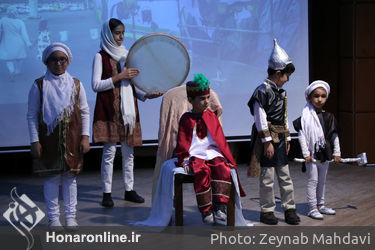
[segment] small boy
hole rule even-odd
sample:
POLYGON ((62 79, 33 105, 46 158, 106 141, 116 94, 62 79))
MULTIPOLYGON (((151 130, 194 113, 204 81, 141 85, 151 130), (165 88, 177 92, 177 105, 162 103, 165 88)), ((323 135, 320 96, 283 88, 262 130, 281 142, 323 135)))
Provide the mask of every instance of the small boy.
POLYGON ((330 87, 328 83, 322 80, 318 80, 311 83, 305 90, 305 96, 307 103, 303 109, 301 117, 295 120, 293 123, 295 130, 298 131, 298 137, 304 159, 305 158, 307 170, 307 199, 309 206, 309 211, 308 216, 319 220, 323 219, 323 214, 333 215, 337 212, 331 208, 325 206, 325 187, 326 177, 329 165, 329 160, 333 160, 340 163, 341 155, 338 133, 338 124, 333 114, 325 111, 323 108, 327 100, 330 93, 330 87))
MULTIPOLYGON (((197 74, 193 81, 189 81, 186 85, 188 100, 193 106, 192 110, 184 114, 180 120, 179 125, 177 145, 174 151, 174 157, 178 158, 177 166, 184 167, 187 172, 194 172, 194 187, 196 195, 198 207, 202 215, 202 219, 204 223, 211 224, 215 223, 220 224, 225 224, 227 219, 227 205, 229 198, 232 183, 231 176, 231 168, 236 168, 233 157, 227 143, 220 123, 215 113, 208 109, 210 94, 209 82, 203 74, 197 74)), ((246 196, 241 187, 239 184, 241 196, 246 196)))
POLYGON ((285 214, 285 219, 286 223, 294 225, 299 224, 300 220, 295 211, 295 207, 293 185, 289 171, 287 155, 290 147, 290 135, 287 116, 286 92, 282 87, 289 79, 290 75, 294 72, 295 68, 286 52, 278 45, 276 39, 274 39, 274 48, 269 59, 268 78, 260 85, 255 90, 248 104, 252 115, 254 116, 254 123, 252 131, 252 153, 252 158, 250 167, 254 164, 260 164, 260 206, 261 208, 260 221, 266 224, 274 225, 278 223, 278 219, 274 215, 275 204, 274 191, 274 175, 276 174, 279 183, 281 196, 281 204, 285 214))

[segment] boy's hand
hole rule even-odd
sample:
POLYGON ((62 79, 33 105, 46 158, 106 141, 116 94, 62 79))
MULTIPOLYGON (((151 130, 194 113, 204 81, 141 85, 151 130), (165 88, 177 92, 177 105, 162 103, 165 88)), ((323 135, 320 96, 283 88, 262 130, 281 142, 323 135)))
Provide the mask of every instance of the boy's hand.
POLYGON ((41 158, 42 150, 41 144, 40 144, 39 141, 32 143, 31 146, 31 154, 33 158, 41 158))
POLYGON ((339 163, 341 161, 341 157, 339 156, 334 156, 334 161, 335 163, 339 163))
POLYGON ((305 157, 305 161, 306 163, 310 163, 314 161, 313 160, 312 156, 307 156, 309 157, 305 157))
POLYGON ((192 170, 189 164, 183 166, 184 170, 188 173, 191 173, 192 171, 192 170))
POLYGON ((268 141, 263 144, 264 146, 264 156, 270 159, 273 158, 274 154, 274 148, 271 141, 268 141))
POLYGON ((81 137, 80 148, 80 153, 84 154, 88 152, 90 149, 89 139, 87 138, 90 138, 86 135, 82 135, 81 137))
POLYGON ((287 145, 287 150, 286 148, 287 152, 287 156, 289 154, 290 148, 290 143, 288 140, 286 147, 287 145))

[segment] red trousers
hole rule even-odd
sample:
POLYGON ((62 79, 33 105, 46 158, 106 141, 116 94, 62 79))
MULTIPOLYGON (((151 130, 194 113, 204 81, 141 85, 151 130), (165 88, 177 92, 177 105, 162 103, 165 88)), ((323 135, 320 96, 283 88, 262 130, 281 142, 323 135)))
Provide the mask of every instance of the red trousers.
POLYGON ((219 202, 227 204, 229 200, 230 193, 231 187, 231 169, 226 163, 226 159, 221 157, 217 157, 211 160, 205 160, 195 157, 190 157, 190 165, 195 175, 194 180, 194 187, 196 195, 198 207, 201 212, 206 212, 212 210, 212 202, 219 202))

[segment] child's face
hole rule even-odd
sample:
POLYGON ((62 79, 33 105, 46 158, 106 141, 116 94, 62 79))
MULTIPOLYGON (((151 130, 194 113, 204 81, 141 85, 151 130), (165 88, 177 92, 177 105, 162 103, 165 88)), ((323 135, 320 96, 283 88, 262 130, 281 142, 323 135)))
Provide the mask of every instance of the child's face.
POLYGON ((67 56, 63 52, 59 51, 54 51, 48 58, 46 64, 48 69, 55 75, 59 75, 64 74, 69 64, 67 56))
POLYGON ((111 31, 113 37, 117 45, 120 46, 122 45, 124 39, 124 35, 125 29, 123 25, 118 25, 115 29, 111 31))
POLYGON ((321 110, 325 104, 327 99, 327 93, 325 89, 320 87, 318 88, 317 88, 309 95, 309 99, 311 103, 314 107, 317 110, 321 110))
POLYGON ((192 112, 195 113, 202 113, 207 109, 209 104, 210 94, 205 95, 193 97, 189 97, 188 99, 190 103, 191 103, 193 107, 192 112))
POLYGON ((291 73, 287 73, 283 74, 279 71, 277 71, 276 74, 276 78, 274 80, 275 84, 279 87, 282 87, 288 80, 289 82, 289 80, 291 73))

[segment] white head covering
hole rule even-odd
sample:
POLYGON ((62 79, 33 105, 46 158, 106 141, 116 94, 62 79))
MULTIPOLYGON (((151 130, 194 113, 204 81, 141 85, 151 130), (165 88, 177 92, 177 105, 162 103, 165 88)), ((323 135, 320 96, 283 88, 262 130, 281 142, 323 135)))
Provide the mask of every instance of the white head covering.
POLYGON ((269 68, 276 70, 283 70, 286 66, 287 64, 292 63, 292 61, 289 57, 287 53, 279 46, 276 39, 274 39, 274 47, 269 59, 268 64, 269 68))
POLYGON ((317 88, 321 87, 325 89, 327 93, 327 99, 330 92, 330 88, 329 83, 319 80, 313 82, 306 88, 305 93, 305 97, 307 102, 302 112, 301 121, 302 131, 305 137, 309 151, 313 154, 317 152, 321 148, 325 148, 325 139, 322 127, 314 107, 311 103, 309 99, 309 95, 317 88))
POLYGON ((107 22, 104 22, 102 27, 101 34, 101 43, 100 45, 101 49, 108 53, 111 57, 117 61, 125 61, 128 52, 124 45, 118 46, 113 37, 109 25, 109 20, 105 21, 107 22))
POLYGON ((327 99, 330 93, 330 87, 328 83, 324 81, 320 80, 317 80, 313 82, 306 88, 305 93, 305 97, 307 102, 309 102, 309 96, 315 89, 320 87, 325 89, 327 93, 327 99))
MULTIPOLYGON (((121 112, 125 127, 128 127, 131 135, 135 126, 136 117, 134 101, 133 90, 129 80, 121 80, 120 90, 121 102, 120 106, 121 112)), ((114 40, 112 33, 109 26, 109 20, 104 22, 101 33, 101 43, 100 45, 101 49, 108 53, 114 60, 121 62, 125 62, 128 52, 124 45, 119 46, 114 40)))
POLYGON ((47 47, 46 47, 44 51, 43 50, 42 59, 43 63, 46 64, 47 62, 48 57, 54 52, 56 51, 60 51, 66 54, 69 64, 72 60, 72 54, 68 46, 64 44, 59 42, 56 42, 51 44, 47 47))
MULTIPOLYGON (((73 111, 74 105, 74 97, 76 93, 76 90, 73 78, 67 71, 60 75, 55 75, 47 68, 46 72, 43 79, 43 93, 42 114, 44 123, 47 125, 47 136, 51 133, 59 122, 63 119, 64 111, 66 115, 70 116, 73 111)), ((69 48, 65 44, 59 43, 51 43, 43 52, 43 62, 46 63, 49 56, 55 51, 62 51, 68 58, 69 64, 72 59, 72 55, 69 48)))

